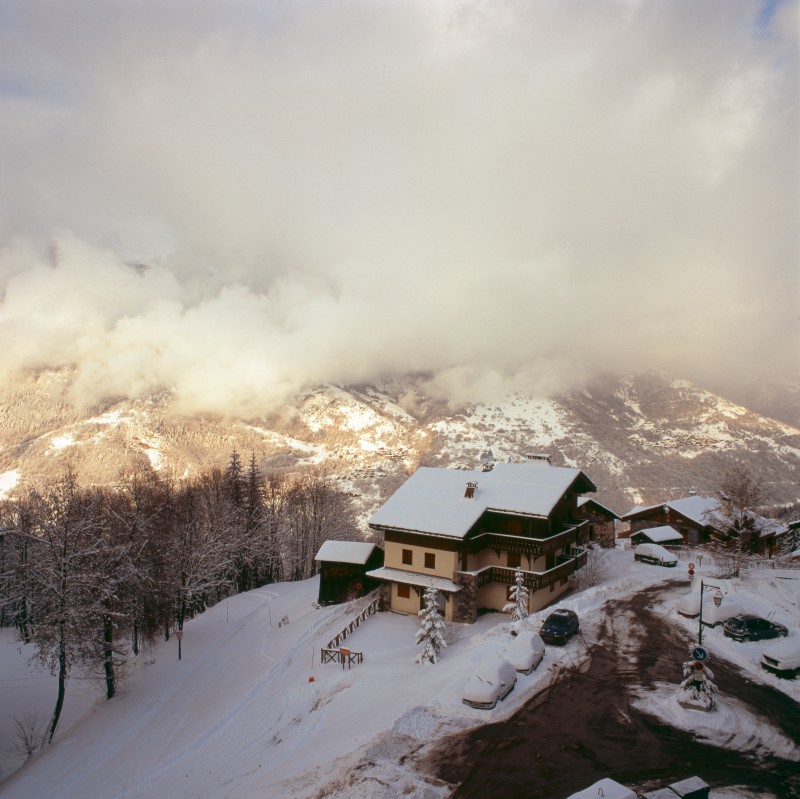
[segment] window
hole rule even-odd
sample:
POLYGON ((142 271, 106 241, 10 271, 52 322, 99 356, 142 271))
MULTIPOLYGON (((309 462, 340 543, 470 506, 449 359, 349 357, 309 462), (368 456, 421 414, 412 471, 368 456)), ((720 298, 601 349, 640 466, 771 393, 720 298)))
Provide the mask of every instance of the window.
POLYGON ((424 564, 425 568, 430 569, 435 569, 435 553, 430 553, 426 552, 424 558, 424 564))
POLYGON ((519 568, 521 565, 521 557, 520 553, 509 552, 507 555, 507 566, 511 568, 519 568))
POLYGON ((402 549, 402 564, 407 565, 412 565, 413 559, 412 550, 408 549, 402 549))
POLYGON ((410 598, 410 586, 406 584, 397 584, 397 597, 406 599, 410 598))

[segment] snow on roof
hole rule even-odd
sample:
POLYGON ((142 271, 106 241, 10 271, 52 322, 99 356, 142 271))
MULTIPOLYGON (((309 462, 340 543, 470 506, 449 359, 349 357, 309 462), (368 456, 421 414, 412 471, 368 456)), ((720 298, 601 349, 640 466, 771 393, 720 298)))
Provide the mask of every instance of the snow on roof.
POLYGON ((639 530, 632 535, 644 536, 654 543, 661 543, 667 541, 678 541, 683 540, 683 535, 670 526, 666 525, 657 527, 639 530))
POLYGON ((420 467, 369 520, 369 525, 430 533, 450 537, 463 538, 483 513, 488 510, 542 517, 547 517, 557 503, 575 481, 582 479, 585 483, 584 490, 596 490, 590 479, 580 469, 550 466, 545 462, 530 462, 522 464, 500 463, 489 472, 420 467), (465 498, 465 492, 468 482, 476 484, 473 497, 465 498))
POLYGON ((569 796, 568 799, 596 799, 599 797, 605 797, 605 799, 636 799, 636 794, 629 788, 609 778, 603 778, 589 787, 569 796))
POLYGON ((461 587, 449 579, 393 568, 382 567, 365 573, 368 576, 377 579, 417 586, 426 587, 432 586, 438 590, 453 593, 460 591, 461 587))
POLYGON ((366 564, 376 546, 370 543, 333 540, 327 540, 321 546, 315 557, 315 561, 322 561, 358 564, 366 564))
POLYGON ((706 526, 710 523, 707 516, 719 507, 719 502, 716 498, 708 497, 691 496, 685 498, 647 505, 637 505, 623 515, 622 520, 653 510, 659 510, 666 506, 701 526, 706 526))

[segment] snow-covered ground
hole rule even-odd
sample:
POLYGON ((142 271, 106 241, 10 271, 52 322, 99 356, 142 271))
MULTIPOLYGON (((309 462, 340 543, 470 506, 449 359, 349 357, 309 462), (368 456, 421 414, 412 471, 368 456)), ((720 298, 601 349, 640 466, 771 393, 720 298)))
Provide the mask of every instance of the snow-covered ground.
MULTIPOLYGON (((446 797, 449 787, 403 766, 403 758, 438 735, 508 717, 586 650, 583 646, 548 647, 543 662, 531 676, 519 675, 517 688, 491 712, 463 706, 460 693, 469 673, 485 657, 497 657, 510 640, 508 621, 499 614, 484 615, 473 626, 456 625, 456 636, 435 666, 414 663, 416 619, 392 614, 373 615, 343 645, 364 653, 364 662, 347 670, 334 663, 320 665, 320 651, 367 603, 315 608, 318 579, 273 585, 231 598, 186 624, 180 662, 174 637, 141 657, 141 664, 114 700, 106 703, 99 689, 74 679, 69 683, 65 713, 54 743, 10 776, 24 758, 13 752, 15 718, 36 710, 46 720, 55 700, 55 681, 26 667, 27 655, 6 630, 0 640, 0 775, 4 799, 104 797, 263 797, 375 799, 386 797, 446 797)), ((645 709, 680 727, 691 712, 691 725, 704 738, 732 748, 755 745, 799 761, 799 749, 776 730, 758 728, 732 698, 720 696, 720 712, 707 714, 698 728, 698 711, 682 711, 674 701, 674 687, 664 686, 638 699, 645 709)), ((631 552, 615 551, 604 583, 571 595, 559 604, 576 610, 584 621, 606 600, 665 579, 676 585, 675 600, 657 609, 687 628, 687 642, 696 636, 697 622, 677 615, 674 605, 690 587, 683 562, 675 571, 632 562, 631 552)), ((800 636, 800 571, 760 571, 734 583, 737 601, 745 608, 773 616, 800 636)), ((781 680, 761 670, 758 663, 764 644, 731 642, 717 629, 704 631, 704 642, 713 657, 723 656, 739 664, 755 680, 767 682, 800 702, 800 680, 781 680)), ((736 793, 713 791, 713 799, 727 799, 736 793)), ((547 610, 530 618, 536 630, 547 610)), ((703 575, 712 575, 712 564, 703 563, 703 575)))

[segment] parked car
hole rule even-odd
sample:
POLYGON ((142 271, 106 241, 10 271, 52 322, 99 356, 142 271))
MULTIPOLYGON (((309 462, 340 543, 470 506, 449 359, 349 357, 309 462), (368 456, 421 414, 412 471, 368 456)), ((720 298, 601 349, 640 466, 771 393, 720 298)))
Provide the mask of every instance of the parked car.
MULTIPOLYGON (((729 597, 724 597, 723 602, 718 607, 715 603, 711 591, 703 594, 703 625, 713 627, 722 624, 731 617, 742 615, 747 610, 729 597)), ((694 618, 698 617, 700 609, 700 598, 697 590, 693 590, 688 594, 683 596, 677 606, 677 612, 685 617, 694 618)))
POLYGON ((540 636, 546 643, 553 644, 564 644, 573 635, 579 631, 579 620, 577 615, 574 611, 566 609, 557 609, 550 614, 545 621, 540 631, 540 636))
POLYGON ((465 687, 462 698, 463 703, 475 708, 486 709, 494 708, 498 700, 503 700, 514 688, 516 681, 516 671, 513 665, 505 658, 488 662, 470 676, 465 687))
POLYGON ((543 658, 545 650, 545 646, 539 634, 529 630, 525 630, 518 633, 506 650, 505 656, 518 672, 529 674, 537 667, 543 658))
POLYGON ((790 677, 800 674, 800 638, 795 637, 778 642, 764 651, 761 660, 762 668, 782 676, 790 677))
POLYGON ((782 624, 748 614, 743 614, 727 620, 723 626, 724 635, 738 641, 750 641, 783 637, 788 634, 787 628, 782 624))
POLYGON ((660 545, 651 543, 644 543, 636 546, 634 550, 634 559, 641 562, 650 563, 667 567, 675 567, 678 561, 677 557, 660 545))
POLYGON ((597 797, 605 797, 605 799, 636 799, 636 793, 629 788, 609 778, 603 778, 589 787, 571 795, 566 799, 597 799, 597 797))

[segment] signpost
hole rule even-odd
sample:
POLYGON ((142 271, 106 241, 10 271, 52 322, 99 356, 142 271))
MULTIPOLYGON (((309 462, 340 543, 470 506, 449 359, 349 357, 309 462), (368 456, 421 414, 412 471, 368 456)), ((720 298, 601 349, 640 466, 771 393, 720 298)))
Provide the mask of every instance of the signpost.
POLYGON ((178 659, 181 660, 182 653, 181 649, 181 645, 183 634, 183 630, 177 630, 176 633, 176 637, 178 641, 178 659))

